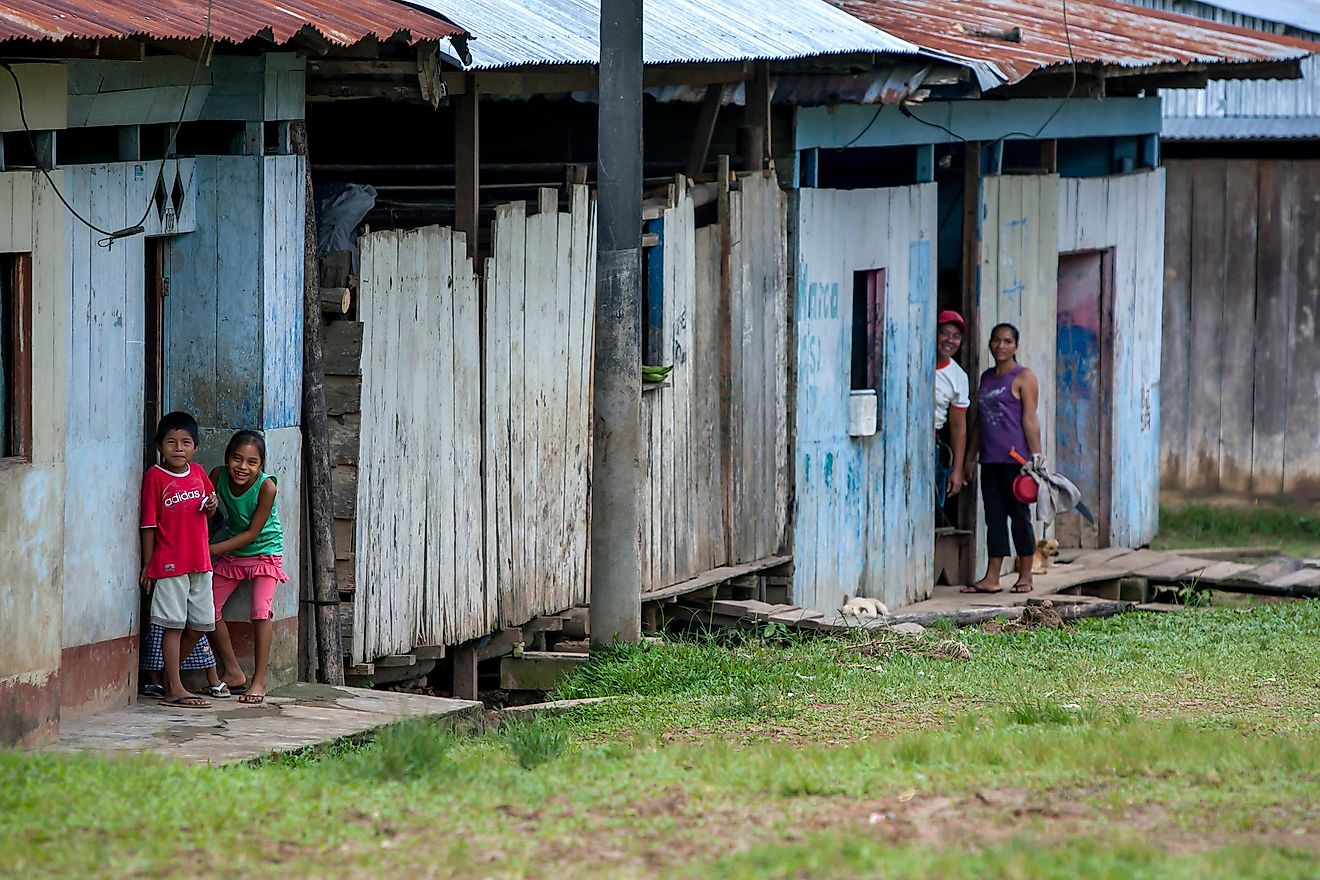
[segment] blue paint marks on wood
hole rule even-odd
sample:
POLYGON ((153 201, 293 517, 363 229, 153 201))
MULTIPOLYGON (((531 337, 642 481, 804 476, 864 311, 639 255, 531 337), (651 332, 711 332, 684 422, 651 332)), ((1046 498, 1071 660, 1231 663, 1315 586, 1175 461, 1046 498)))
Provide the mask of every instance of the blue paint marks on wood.
POLYGON ((929 590, 933 576, 933 398, 935 186, 856 191, 802 190, 799 203, 797 316, 799 378, 798 382, 794 600, 824 610, 836 607, 844 593, 874 596, 895 605, 929 590), (854 324, 867 316, 854 314, 853 285, 858 272, 879 278, 883 270, 877 386, 881 428, 875 436, 852 438, 847 435, 854 324))

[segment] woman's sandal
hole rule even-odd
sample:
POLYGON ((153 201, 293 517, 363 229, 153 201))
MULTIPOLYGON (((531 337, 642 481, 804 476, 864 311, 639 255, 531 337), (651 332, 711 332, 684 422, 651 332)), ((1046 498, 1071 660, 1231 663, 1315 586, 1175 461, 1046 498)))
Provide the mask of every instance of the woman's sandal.
POLYGON ((962 587, 958 592, 966 594, 993 594, 1003 592, 1003 587, 999 586, 992 588, 985 587, 975 583, 962 587))
POLYGON ((163 705, 181 708, 198 709, 203 709, 210 708, 211 704, 201 697, 194 695, 186 695, 173 699, 167 699, 162 702, 163 705))
POLYGON ((252 705, 258 705, 264 702, 265 696, 264 694, 259 694, 243 693, 238 699, 239 704, 252 705))

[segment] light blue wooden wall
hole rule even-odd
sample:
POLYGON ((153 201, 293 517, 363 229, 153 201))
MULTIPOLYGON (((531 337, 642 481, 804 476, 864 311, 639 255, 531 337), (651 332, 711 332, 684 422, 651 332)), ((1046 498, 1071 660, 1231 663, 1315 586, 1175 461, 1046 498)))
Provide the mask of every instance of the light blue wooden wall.
POLYGON ((933 585, 934 473, 933 407, 936 187, 927 185, 886 189, 844 191, 809 189, 799 190, 796 317, 798 377, 797 392, 794 541, 794 602, 822 610, 837 608, 844 594, 873 596, 895 606, 927 597, 933 585), (874 436, 853 438, 848 433, 854 271, 886 269, 879 431, 874 436))
MULTIPOLYGON (((138 515, 143 446, 145 237, 124 238, 108 248, 99 244, 105 236, 64 214, 69 269, 67 275, 68 344, 66 349, 65 448, 68 490, 65 495, 63 646, 70 647, 124 637, 134 631, 137 617, 138 515)), ((159 163, 113 163, 70 167, 64 171, 65 195, 80 214, 104 229, 117 229, 138 223, 151 197, 159 163)), ((196 170, 192 159, 168 163, 165 172, 168 189, 177 174, 188 192, 174 228, 188 231, 193 225, 191 181, 196 170)), ((161 219, 153 207, 148 214, 148 233, 160 232, 161 219)))
POLYGON ((195 413, 204 427, 224 433, 240 428, 281 428, 299 425, 302 351, 302 303, 303 159, 295 156, 197 158, 197 215, 214 220, 199 223, 195 233, 173 239, 166 255, 171 294, 166 302, 165 337, 166 405, 195 413))

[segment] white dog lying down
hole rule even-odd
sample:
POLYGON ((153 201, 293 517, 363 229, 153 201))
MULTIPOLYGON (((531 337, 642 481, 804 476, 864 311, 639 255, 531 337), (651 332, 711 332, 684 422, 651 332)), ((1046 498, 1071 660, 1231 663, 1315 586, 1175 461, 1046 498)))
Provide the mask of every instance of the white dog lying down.
POLYGON ((871 618, 888 616, 890 612, 884 603, 876 599, 868 597, 850 597, 843 595, 842 615, 863 618, 871 618))

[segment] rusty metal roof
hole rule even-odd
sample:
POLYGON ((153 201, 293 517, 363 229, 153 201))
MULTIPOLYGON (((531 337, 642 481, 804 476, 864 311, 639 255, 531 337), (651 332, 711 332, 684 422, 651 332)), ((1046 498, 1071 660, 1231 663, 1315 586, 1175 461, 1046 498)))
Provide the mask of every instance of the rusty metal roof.
MULTIPOLYGON (((464 30, 435 15, 392 0, 282 0, 278 4, 261 0, 212 0, 211 34, 217 42, 240 43, 255 37, 264 37, 282 45, 306 28, 330 42, 346 47, 372 36, 384 40, 399 34, 412 43, 461 35, 464 30)), ((24 40, 103 39, 141 37, 157 39, 199 39, 206 34, 207 0, 4 0, 0 8, 0 40, 24 40)))
POLYGON ((1076 62, 1133 68, 1190 64, 1208 65, 1286 61, 1317 52, 1320 47, 1300 40, 1253 31, 1173 13, 1102 0, 990 0, 831 0, 836 6, 878 28, 930 51, 940 51, 992 65, 1005 83, 1017 82, 1036 70, 1076 62))

